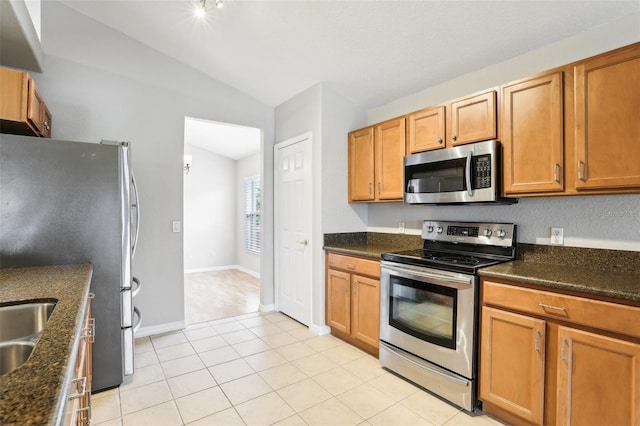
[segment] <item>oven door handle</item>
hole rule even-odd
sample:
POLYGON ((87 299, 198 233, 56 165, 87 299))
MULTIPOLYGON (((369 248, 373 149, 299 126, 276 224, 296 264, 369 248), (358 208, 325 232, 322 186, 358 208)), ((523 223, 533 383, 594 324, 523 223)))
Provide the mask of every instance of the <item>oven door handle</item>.
POLYGON ((387 345, 384 346, 388 349, 391 349, 394 354, 395 355, 421 369, 425 369, 432 373, 445 379, 451 381, 455 382, 462 385, 469 386, 469 381, 460 379, 459 378, 448 375, 424 365, 420 364, 399 352, 399 351, 394 350, 387 345))
POLYGON ((394 264, 393 266, 390 266, 386 269, 393 275, 400 275, 406 278, 418 277, 425 278, 436 281, 433 283, 445 285, 453 283, 469 285, 474 284, 470 278, 463 278, 452 276, 438 274, 422 271, 410 270, 394 264))
POLYGON ((467 156, 465 168, 465 177, 467 189, 467 192, 470 197, 473 196, 473 190, 471 186, 471 173, 472 155, 472 151, 467 152, 467 156))

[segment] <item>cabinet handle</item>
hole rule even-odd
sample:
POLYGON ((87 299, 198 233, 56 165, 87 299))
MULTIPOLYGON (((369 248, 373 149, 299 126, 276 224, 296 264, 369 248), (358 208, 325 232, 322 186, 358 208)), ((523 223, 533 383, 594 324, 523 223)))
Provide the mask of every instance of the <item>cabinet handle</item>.
POLYGON ((452 140, 455 141, 457 140, 457 137, 454 133, 451 137, 452 140))
POLYGON ((381 193, 381 182, 379 182, 377 183, 378 191, 379 196, 381 193))
POLYGON ((369 195, 372 195, 372 184, 370 181, 369 186, 369 195))
POLYGON ((561 360, 566 361, 566 357, 565 348, 566 339, 564 337, 561 343, 561 360))
POLYGON ((577 171, 578 175, 578 179, 583 181, 586 182, 587 180, 587 170, 584 161, 580 160, 578 160, 578 166, 577 164, 578 169, 577 171))
POLYGON ((309 243, 308 240, 303 240, 301 241, 297 241, 297 243, 305 246, 308 246, 309 243))
POLYGON ((557 310, 565 312, 568 310, 564 307, 561 307, 550 305, 540 302, 538 305, 544 309, 548 309, 557 310))
POLYGON ((352 270, 356 270, 356 265, 351 263, 347 263, 346 265, 347 269, 352 270))
POLYGON ((77 378, 72 380, 73 383, 77 383, 80 382, 81 384, 81 388, 82 390, 78 393, 69 396, 69 400, 71 400, 81 398, 87 393, 87 377, 80 377, 82 378, 77 378))
POLYGON ((443 143, 443 138, 438 138, 437 141, 440 145, 441 144, 443 143))
POLYGON ((94 343, 95 341, 95 317, 94 319, 93 317, 89 319, 89 326, 85 328, 82 329, 83 335, 81 336, 84 340, 88 338, 90 343, 94 343))
POLYGON ((345 294, 349 294, 349 285, 348 281, 345 281, 344 289, 345 293, 345 294))
POLYGON ((536 329, 534 342, 535 350, 536 352, 540 352, 539 340, 541 336, 541 333, 539 329, 536 329))
POLYGON ((355 297, 357 294, 357 289, 358 281, 355 281, 353 284, 353 288, 352 292, 355 297))
POLYGON ((560 167, 559 163, 554 163, 554 173, 553 171, 554 181, 560 183, 559 173, 560 171, 560 167))
POLYGON ((81 424, 88 425, 90 424, 91 414, 91 405, 89 405, 89 406, 77 409, 76 412, 78 415, 78 422, 81 424), (86 413, 86 417, 82 415, 86 413))

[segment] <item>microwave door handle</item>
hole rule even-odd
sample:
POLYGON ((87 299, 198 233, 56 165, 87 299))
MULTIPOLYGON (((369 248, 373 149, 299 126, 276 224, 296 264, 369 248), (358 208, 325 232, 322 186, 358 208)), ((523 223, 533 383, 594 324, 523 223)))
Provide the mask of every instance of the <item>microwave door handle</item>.
POLYGON ((465 169, 465 177, 468 195, 473 197, 473 190, 471 186, 471 171, 472 155, 472 151, 467 152, 467 157, 465 169))

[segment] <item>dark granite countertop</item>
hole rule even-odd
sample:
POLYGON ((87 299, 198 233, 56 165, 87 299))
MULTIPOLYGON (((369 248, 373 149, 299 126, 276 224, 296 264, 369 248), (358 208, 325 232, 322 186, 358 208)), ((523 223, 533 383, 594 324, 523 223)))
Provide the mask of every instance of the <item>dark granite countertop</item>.
POLYGON ((0 269, 0 306, 30 301, 55 301, 56 305, 28 361, 12 372, 0 377, 0 425, 28 425, 61 424, 68 385, 75 367, 75 357, 82 325, 81 321, 87 309, 87 300, 92 273, 92 265, 69 265, 0 269))
POLYGON ((347 233, 325 234, 324 243, 324 250, 332 252, 380 260, 382 253, 415 249, 423 247, 423 241, 420 235, 400 234, 394 234, 367 232, 358 232, 356 233, 347 233))
POLYGON ((561 292, 579 293, 587 297, 607 299, 615 299, 620 302, 637 305, 640 301, 640 272, 637 267, 640 263, 640 252, 612 250, 520 244, 518 260, 483 268, 479 272, 480 276, 542 287, 561 292))

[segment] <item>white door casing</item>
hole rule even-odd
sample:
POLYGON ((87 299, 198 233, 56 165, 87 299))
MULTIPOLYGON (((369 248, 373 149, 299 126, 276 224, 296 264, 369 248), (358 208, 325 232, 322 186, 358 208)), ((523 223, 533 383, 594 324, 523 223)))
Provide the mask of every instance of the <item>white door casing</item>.
POLYGON ((275 302, 277 310, 308 326, 311 324, 312 252, 312 157, 311 133, 308 133, 274 145, 274 193, 275 280, 275 302))

